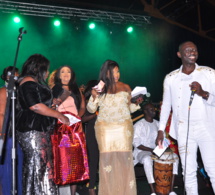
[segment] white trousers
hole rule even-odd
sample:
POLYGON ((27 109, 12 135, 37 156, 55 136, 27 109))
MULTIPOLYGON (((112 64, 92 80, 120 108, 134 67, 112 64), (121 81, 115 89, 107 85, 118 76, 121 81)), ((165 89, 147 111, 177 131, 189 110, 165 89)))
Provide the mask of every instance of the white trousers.
MULTIPOLYGON (((151 157, 152 153, 147 151, 141 151, 137 156, 137 160, 142 164, 143 164, 144 169, 148 183, 150 184, 155 183, 153 172, 153 161, 151 157)), ((173 174, 177 175, 178 173, 178 158, 176 154, 173 154, 173 158, 176 159, 177 159, 173 164, 173 174)))
POLYGON ((184 173, 185 169, 185 159, 186 145, 187 131, 188 127, 186 122, 180 122, 179 124, 178 135, 178 140, 179 154, 180 154, 183 171, 184 178, 185 182, 185 186, 187 195, 198 195, 197 176, 197 151, 198 147, 199 147, 204 166, 207 173, 210 178, 214 192, 215 192, 215 159, 214 154, 215 138, 212 137, 206 129, 204 124, 200 122, 190 122, 189 129, 188 142, 187 149, 186 172, 187 173, 184 173))

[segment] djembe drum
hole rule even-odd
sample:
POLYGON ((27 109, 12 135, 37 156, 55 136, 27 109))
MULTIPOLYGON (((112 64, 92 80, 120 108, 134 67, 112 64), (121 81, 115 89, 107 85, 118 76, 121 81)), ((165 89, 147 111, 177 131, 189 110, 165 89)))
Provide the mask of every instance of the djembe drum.
POLYGON ((157 195, 167 195, 170 193, 171 189, 172 180, 173 174, 173 164, 175 161, 173 157, 173 152, 169 152, 166 152, 159 158, 155 156, 151 157, 154 161, 154 172, 155 186, 155 190, 157 195))

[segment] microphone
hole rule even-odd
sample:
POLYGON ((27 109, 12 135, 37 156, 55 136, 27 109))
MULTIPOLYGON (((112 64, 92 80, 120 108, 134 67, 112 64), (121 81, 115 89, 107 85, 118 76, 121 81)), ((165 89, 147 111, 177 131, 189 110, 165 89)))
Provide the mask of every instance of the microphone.
POLYGON ((21 41, 22 40, 22 36, 23 34, 27 34, 27 31, 25 29, 23 32, 24 27, 20 27, 22 28, 19 28, 19 33, 20 33, 18 37, 18 40, 21 41))
POLYGON ((194 97, 195 91, 196 90, 192 90, 191 93, 189 104, 189 108, 191 105, 194 97))

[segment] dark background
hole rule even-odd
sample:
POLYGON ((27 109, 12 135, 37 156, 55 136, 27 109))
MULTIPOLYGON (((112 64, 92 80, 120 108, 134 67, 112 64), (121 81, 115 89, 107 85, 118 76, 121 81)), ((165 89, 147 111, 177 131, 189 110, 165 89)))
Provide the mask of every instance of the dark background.
POLYGON ((80 21, 76 23, 66 19, 61 19, 61 27, 55 27, 52 22, 53 18, 30 16, 21 16, 22 22, 16 25, 12 20, 14 14, 7 14, 0 12, 1 23, 0 32, 1 41, 0 46, 1 55, 0 60, 0 73, 6 67, 13 64, 17 46, 18 28, 23 27, 27 30, 27 34, 22 39, 17 63, 17 67, 20 69, 25 60, 31 55, 36 53, 40 53, 44 55, 51 61, 50 72, 62 65, 70 65, 76 73, 78 85, 85 84, 92 79, 97 79, 101 65, 107 59, 111 59, 116 61, 120 64, 121 80, 130 85, 132 89, 136 86, 145 86, 151 94, 151 98, 153 102, 158 102, 162 100, 163 85, 163 81, 166 74, 175 69, 180 67, 181 63, 176 54, 179 44, 184 41, 193 41, 198 46, 199 54, 198 64, 209 66, 215 68, 214 58, 215 52, 215 41, 199 35, 188 30, 169 23, 164 20, 153 17, 151 17, 151 23, 143 26, 134 26, 134 32, 129 35, 126 31, 127 25, 119 24, 97 23, 95 30, 89 30, 87 25, 90 21, 80 21))

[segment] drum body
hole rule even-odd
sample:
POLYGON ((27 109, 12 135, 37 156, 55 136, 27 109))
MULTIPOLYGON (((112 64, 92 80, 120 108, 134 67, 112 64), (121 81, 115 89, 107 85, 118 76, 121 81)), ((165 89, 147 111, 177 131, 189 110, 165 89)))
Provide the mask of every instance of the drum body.
POLYGON ((169 152, 165 152, 159 159, 154 159, 154 172, 155 186, 155 190, 157 195, 167 195, 170 193, 171 189, 173 173, 173 164, 174 160, 172 160, 172 154, 171 156, 169 152))

